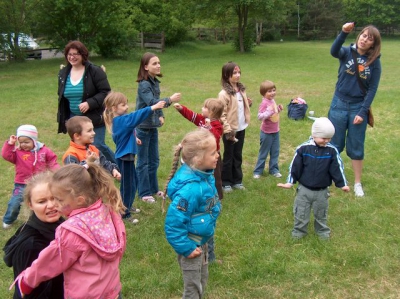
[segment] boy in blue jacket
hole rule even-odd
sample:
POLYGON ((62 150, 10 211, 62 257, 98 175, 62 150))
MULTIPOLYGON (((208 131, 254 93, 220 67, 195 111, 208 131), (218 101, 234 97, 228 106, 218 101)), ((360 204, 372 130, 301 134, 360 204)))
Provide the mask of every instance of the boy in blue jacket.
POLYGON ((321 117, 316 119, 312 127, 312 137, 307 141, 297 147, 294 157, 289 167, 289 175, 285 184, 281 183, 276 185, 283 188, 290 189, 297 182, 299 182, 293 208, 294 218, 294 227, 292 231, 292 238, 299 239, 307 235, 308 225, 310 218, 311 208, 313 208, 315 233, 322 239, 328 239, 330 236, 330 229, 327 225, 327 219, 329 191, 328 187, 332 184, 332 179, 336 186, 346 192, 350 190, 344 174, 344 167, 338 151, 330 142, 335 132, 335 128, 329 119, 325 117, 321 117))

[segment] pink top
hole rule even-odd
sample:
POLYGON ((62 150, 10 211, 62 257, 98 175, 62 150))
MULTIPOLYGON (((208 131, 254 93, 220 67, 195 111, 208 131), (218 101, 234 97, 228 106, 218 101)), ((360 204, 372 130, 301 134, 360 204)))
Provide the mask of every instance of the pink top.
POLYGON ((2 157, 11 163, 15 164, 15 177, 14 182, 20 184, 26 184, 26 181, 31 178, 31 176, 37 173, 48 170, 55 170, 60 167, 58 163, 56 154, 44 145, 37 151, 25 151, 18 148, 14 145, 10 145, 7 140, 4 144, 2 150, 2 157))
POLYGON ((268 100, 270 99, 263 98, 261 103, 259 107, 258 118, 258 119, 262 121, 260 129, 266 134, 270 134, 279 132, 279 113, 281 110, 276 104, 274 100, 275 99, 268 100))
POLYGON ((115 299, 121 290, 119 265, 126 247, 126 230, 120 215, 109 208, 100 200, 88 207, 72 211, 70 218, 61 224, 56 231, 56 237, 31 265, 17 277, 17 281, 22 278, 22 290, 34 288, 42 282, 63 273, 64 277, 64 297, 72 299, 93 299, 97 298, 108 299, 115 299))

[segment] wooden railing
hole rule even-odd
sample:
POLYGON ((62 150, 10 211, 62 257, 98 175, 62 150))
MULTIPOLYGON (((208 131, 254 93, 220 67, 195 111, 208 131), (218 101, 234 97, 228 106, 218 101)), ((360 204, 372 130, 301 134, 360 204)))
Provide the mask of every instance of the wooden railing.
POLYGON ((154 49, 163 52, 165 51, 165 37, 164 32, 158 33, 150 33, 140 32, 139 36, 138 47, 139 45, 141 49, 154 49))

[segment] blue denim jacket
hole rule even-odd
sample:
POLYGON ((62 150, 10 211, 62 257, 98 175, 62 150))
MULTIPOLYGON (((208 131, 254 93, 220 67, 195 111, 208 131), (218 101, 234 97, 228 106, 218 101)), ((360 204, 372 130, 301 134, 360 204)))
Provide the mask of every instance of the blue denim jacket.
MULTIPOLYGON (((165 107, 169 107, 169 98, 164 98, 160 99, 160 88, 159 86, 160 82, 157 78, 153 78, 149 76, 148 80, 143 80, 138 83, 138 91, 136 101, 136 110, 153 105, 160 101, 165 101, 166 103, 165 107)), ((153 111, 147 119, 136 127, 139 128, 147 129, 160 127, 161 125, 159 118, 164 116, 162 109, 158 109, 160 110, 153 111)))

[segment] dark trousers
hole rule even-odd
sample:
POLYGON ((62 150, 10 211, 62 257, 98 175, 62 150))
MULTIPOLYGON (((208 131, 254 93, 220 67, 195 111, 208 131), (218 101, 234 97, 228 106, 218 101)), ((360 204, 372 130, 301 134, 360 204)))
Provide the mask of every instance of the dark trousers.
POLYGON ((133 204, 137 189, 137 177, 135 167, 135 161, 128 161, 122 160, 118 158, 117 160, 117 164, 121 172, 120 191, 124 206, 126 207, 125 215, 123 215, 123 218, 129 218, 131 215, 130 210, 133 204))
POLYGON ((236 132, 236 138, 239 140, 236 142, 226 139, 225 135, 223 135, 224 151, 223 155, 222 168, 222 174, 221 174, 223 186, 230 186, 242 183, 243 174, 242 171, 242 154, 244 143, 245 134, 245 130, 236 132))
POLYGON ((217 165, 214 171, 215 184, 218 194, 220 200, 224 199, 223 198, 222 181, 221 175, 222 163, 222 161, 221 156, 219 156, 217 163, 217 165))

